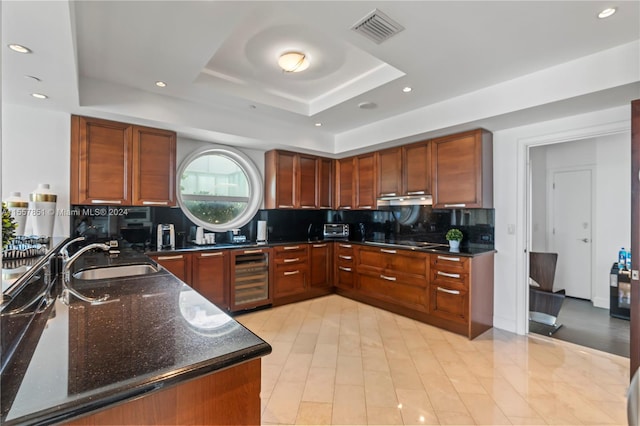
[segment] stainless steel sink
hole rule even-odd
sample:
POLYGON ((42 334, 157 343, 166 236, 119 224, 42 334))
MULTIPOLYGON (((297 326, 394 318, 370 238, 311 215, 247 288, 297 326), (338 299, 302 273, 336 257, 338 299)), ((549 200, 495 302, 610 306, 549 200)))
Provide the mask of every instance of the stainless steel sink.
POLYGON ((131 276, 135 276, 152 274, 159 271, 158 268, 150 264, 134 264, 132 265, 124 265, 101 267, 82 270, 73 274, 73 277, 77 279, 88 280, 93 280, 115 278, 119 278, 131 276))

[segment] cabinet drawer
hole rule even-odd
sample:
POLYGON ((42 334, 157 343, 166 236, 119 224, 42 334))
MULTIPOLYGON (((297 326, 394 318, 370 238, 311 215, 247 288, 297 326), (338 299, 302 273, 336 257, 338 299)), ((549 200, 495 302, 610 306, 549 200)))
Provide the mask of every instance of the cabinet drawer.
POLYGON ((308 248, 307 243, 303 245, 279 246, 275 248, 274 261, 277 266, 281 265, 306 264, 308 260, 308 248))
POLYGON ((394 273, 399 273, 407 275, 411 275, 426 280, 428 276, 428 255, 421 253, 416 253, 411 251, 388 248, 381 248, 361 247, 359 253, 359 260, 358 267, 363 269, 392 271, 394 273))
POLYGON ((381 274, 361 273, 359 276, 359 290, 365 295, 406 307, 417 311, 427 312, 428 308, 428 289, 425 287, 418 287, 398 281, 397 278, 381 274))
POLYGON ((308 271, 306 267, 289 267, 286 265, 280 265, 282 266, 277 266, 274 274, 275 286, 275 298, 300 293, 306 289, 308 271))
POLYGON ((431 269, 441 270, 447 272, 468 272, 468 266, 469 258, 460 256, 456 256, 455 254, 437 254, 431 255, 431 269))
POLYGON ((336 286, 341 287, 354 288, 354 269, 350 266, 346 266, 338 264, 336 271, 336 286))
POLYGON ((441 285, 457 289, 461 289, 466 291, 468 289, 469 277, 468 273, 452 272, 447 272, 440 270, 431 270, 431 285, 441 285))
POLYGON ((468 320, 469 302, 468 294, 465 289, 455 288, 451 286, 441 285, 437 285, 432 283, 430 296, 431 306, 430 313, 445 319, 465 324, 468 320))

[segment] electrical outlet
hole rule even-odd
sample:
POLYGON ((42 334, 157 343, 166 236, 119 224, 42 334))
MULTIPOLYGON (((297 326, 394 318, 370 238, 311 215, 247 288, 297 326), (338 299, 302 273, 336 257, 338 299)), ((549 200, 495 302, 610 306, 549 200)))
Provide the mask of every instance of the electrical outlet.
POLYGON ((637 270, 632 270, 632 272, 631 276, 632 280, 639 280, 639 271, 637 270))

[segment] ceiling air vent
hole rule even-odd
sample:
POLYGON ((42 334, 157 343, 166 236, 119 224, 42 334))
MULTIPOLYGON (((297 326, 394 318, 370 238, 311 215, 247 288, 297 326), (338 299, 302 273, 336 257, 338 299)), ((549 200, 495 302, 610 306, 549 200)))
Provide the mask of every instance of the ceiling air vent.
POLYGON ((375 43, 379 44, 405 29, 399 24, 378 9, 375 9, 370 13, 354 25, 353 25, 351 29, 375 42, 375 43))

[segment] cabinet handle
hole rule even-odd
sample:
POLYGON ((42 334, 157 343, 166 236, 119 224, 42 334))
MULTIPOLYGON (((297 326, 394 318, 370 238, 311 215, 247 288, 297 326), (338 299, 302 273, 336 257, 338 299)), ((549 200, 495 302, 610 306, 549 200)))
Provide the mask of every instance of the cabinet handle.
POLYGON ((359 206, 359 208, 364 209, 372 209, 373 207, 369 205, 367 206, 359 206))
POLYGON ((340 247, 347 248, 352 248, 352 245, 348 244, 339 244, 340 247))
POLYGON ((159 255, 158 260, 171 260, 182 259, 185 257, 182 255, 178 255, 174 256, 160 256, 159 255))
POLYGON ((223 254, 223 252, 219 252, 215 253, 201 253, 200 256, 203 257, 207 257, 222 256, 223 254))
POLYGON ((380 249, 380 252, 392 254, 396 254, 397 252, 396 250, 384 249, 380 249))
POLYGON ((450 257, 437 255, 437 259, 450 261, 459 262, 460 262, 460 258, 458 257, 450 257))
POLYGON ((451 290, 440 287, 437 287, 437 289, 438 291, 450 294, 456 295, 460 295, 460 291, 456 290, 451 290))
POLYGON ((339 258, 347 260, 352 260, 352 256, 340 255, 339 254, 339 258))
POLYGON ((385 280, 392 281, 396 281, 396 277, 392 277, 383 275, 380 275, 380 279, 381 278, 385 280))
POLYGON ((405 194, 410 195, 424 195, 425 193, 424 189, 419 191, 409 191, 405 194))
POLYGON ((300 260, 299 258, 287 258, 289 259, 284 259, 284 263, 289 263, 296 262, 300 260))
POLYGON ((349 206, 341 206, 338 208, 343 209, 350 209, 353 207, 349 206))
POLYGON ((445 273, 445 272, 438 271, 437 274, 438 275, 453 278, 460 278, 460 274, 445 273))
POLYGON ((465 203, 461 203, 457 204, 445 204, 444 207, 447 208, 454 208, 458 207, 462 208, 467 206, 466 205, 465 203))
POLYGON ((298 270, 294 271, 287 271, 282 274, 285 276, 287 276, 299 274, 301 272, 298 270))
POLYGON ((352 270, 352 269, 347 267, 339 266, 339 269, 347 272, 351 272, 352 270))
POLYGON ((278 205, 278 208, 292 208, 295 206, 291 205, 278 205))
POLYGON ((381 193, 380 196, 385 197, 390 197, 395 196, 398 194, 394 192, 390 192, 392 193, 381 193))
POLYGON ((143 201, 143 205, 168 205, 168 202, 166 201, 143 201))
POLYGON ((284 249, 282 250, 295 250, 300 248, 300 246, 287 246, 282 248, 284 249))
POLYGON ((262 253, 263 251, 259 249, 257 250, 245 250, 244 249, 243 254, 253 254, 262 253))
POLYGON ((122 201, 120 200, 106 200, 94 199, 96 200, 91 200, 91 203, 94 204, 122 204, 122 201))
POLYGON ((327 246, 327 244, 315 244, 314 243, 313 248, 322 248, 327 246))
POLYGON ((314 206, 301 206, 302 209, 313 209, 316 207, 314 206))

